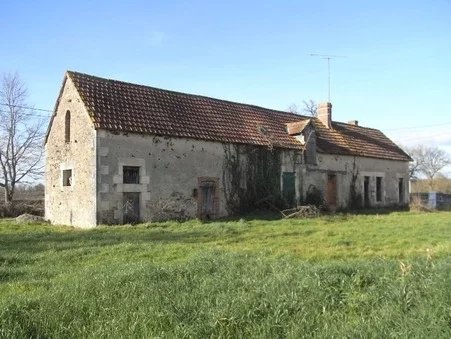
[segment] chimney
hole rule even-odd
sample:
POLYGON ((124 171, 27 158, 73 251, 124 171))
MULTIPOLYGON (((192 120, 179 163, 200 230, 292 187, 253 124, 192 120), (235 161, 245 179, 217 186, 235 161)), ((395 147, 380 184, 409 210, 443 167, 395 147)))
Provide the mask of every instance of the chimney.
POLYGON ((347 122, 349 123, 347 124, 358 126, 358 120, 351 120, 347 122))
POLYGON ((332 104, 329 102, 325 102, 327 103, 322 103, 318 104, 317 111, 317 116, 320 121, 329 129, 333 128, 332 127, 332 104))

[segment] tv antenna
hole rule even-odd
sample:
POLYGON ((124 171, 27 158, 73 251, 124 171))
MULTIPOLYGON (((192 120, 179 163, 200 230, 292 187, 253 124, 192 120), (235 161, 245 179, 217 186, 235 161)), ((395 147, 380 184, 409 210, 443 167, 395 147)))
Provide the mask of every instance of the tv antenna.
POLYGON ((330 60, 332 59, 341 58, 345 58, 346 56, 335 55, 321 54, 317 54, 311 53, 310 56, 317 57, 322 58, 320 59, 325 59, 327 60, 328 72, 328 102, 332 101, 331 100, 330 95, 330 60))

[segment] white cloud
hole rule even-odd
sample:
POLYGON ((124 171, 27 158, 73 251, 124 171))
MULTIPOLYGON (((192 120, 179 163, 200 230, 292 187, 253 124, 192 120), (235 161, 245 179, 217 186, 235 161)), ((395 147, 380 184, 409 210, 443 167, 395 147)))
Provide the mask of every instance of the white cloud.
POLYGON ((421 128, 388 131, 387 135, 399 144, 404 145, 411 146, 419 144, 429 145, 444 148, 451 146, 451 128, 448 124, 443 126, 429 128, 425 127, 421 128))

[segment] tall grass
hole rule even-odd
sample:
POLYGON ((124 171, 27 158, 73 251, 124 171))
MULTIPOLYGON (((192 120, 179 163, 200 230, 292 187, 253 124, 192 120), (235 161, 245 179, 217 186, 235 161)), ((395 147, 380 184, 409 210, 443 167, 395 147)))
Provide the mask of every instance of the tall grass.
POLYGON ((87 267, 75 272, 67 272, 50 280, 47 284, 38 283, 34 286, 33 279, 18 288, 16 295, 11 295, 0 303, 0 334, 6 337, 143 337, 264 337, 268 338, 313 336, 324 337, 447 337, 451 334, 449 306, 449 260, 440 260, 432 265, 425 260, 411 260, 411 270, 406 274, 400 270, 398 261, 371 260, 350 262, 312 263, 299 262, 291 258, 270 259, 260 256, 226 253, 222 251, 207 251, 184 262, 170 265, 156 264, 142 260, 131 262, 87 267), (21 295, 20 291, 35 288, 35 293, 21 295))
POLYGON ((450 214, 434 213, 425 218, 423 214, 400 213, 386 216, 345 216, 327 217, 308 222, 243 220, 238 222, 220 222, 205 224, 194 222, 180 224, 166 223, 133 227, 103 228, 87 231, 41 225, 15 225, 5 221, 0 224, 0 337, 16 338, 105 337, 224 337, 288 338, 311 337, 406 337, 451 338, 451 299, 450 214), (311 253, 315 246, 319 254, 311 253))

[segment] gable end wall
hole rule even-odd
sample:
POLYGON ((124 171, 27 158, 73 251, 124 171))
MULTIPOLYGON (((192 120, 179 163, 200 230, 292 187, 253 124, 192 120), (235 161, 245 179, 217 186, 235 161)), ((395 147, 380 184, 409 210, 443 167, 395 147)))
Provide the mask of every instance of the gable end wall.
POLYGON ((45 148, 46 155, 45 176, 45 217, 53 224, 71 225, 84 228, 95 227, 96 221, 96 132, 86 109, 71 79, 67 78, 64 85, 48 136, 45 148), (70 111, 71 119, 70 123, 71 129, 70 142, 65 143, 65 116, 67 111, 70 111), (62 173, 65 169, 72 169, 72 186, 63 186, 62 173))

